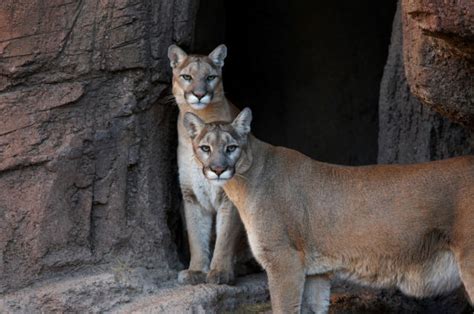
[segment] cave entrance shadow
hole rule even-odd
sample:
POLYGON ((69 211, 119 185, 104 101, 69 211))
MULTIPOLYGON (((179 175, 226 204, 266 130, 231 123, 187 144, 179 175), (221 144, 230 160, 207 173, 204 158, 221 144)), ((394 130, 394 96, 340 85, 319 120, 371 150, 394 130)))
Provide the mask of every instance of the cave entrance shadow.
POLYGON ((250 106, 254 114, 253 132, 260 138, 273 144, 293 148, 321 161, 353 165, 376 163, 377 154, 379 86, 387 56, 396 1, 381 2, 365 1, 322 2, 277 0, 273 1, 232 1, 202 0, 200 4, 196 22, 194 51, 207 54, 220 43, 228 45, 228 55, 224 68, 224 85, 228 98, 240 108, 250 106))

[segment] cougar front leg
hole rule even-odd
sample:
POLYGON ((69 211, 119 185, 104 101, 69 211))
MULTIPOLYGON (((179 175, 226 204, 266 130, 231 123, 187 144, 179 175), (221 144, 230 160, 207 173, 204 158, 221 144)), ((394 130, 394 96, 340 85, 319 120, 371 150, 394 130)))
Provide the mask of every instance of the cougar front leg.
POLYGON ((207 283, 224 284, 232 284, 234 281, 234 258, 237 245, 243 230, 243 226, 237 211, 236 209, 230 201, 228 201, 217 211, 216 224, 216 242, 211 265, 211 269, 207 276, 207 283))
POLYGON ((272 254, 274 258, 269 258, 265 268, 268 278, 272 308, 273 314, 282 313, 300 313, 304 287, 305 280, 305 276, 301 261, 296 251, 289 250, 286 252, 278 252, 278 254, 272 254))
POLYGON ((210 254, 209 249, 210 238, 212 227, 212 214, 201 206, 196 202, 191 202, 185 199, 184 202, 184 208, 191 258, 189 268, 180 272, 178 278, 178 282, 185 284, 197 284, 205 282, 206 277, 209 267, 210 254))
POLYGON ((306 276, 303 298, 302 313, 312 313, 323 314, 328 312, 329 305, 330 301, 330 279, 327 277, 329 276, 321 275, 306 276))

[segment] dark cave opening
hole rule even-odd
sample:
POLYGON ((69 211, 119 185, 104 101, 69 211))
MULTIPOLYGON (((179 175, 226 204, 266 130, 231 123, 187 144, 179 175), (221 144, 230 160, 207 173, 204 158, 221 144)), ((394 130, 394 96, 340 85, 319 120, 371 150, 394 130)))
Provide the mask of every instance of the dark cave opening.
POLYGON ((396 7, 396 1, 360 1, 328 2, 278 0, 272 1, 233 1, 201 0, 196 22, 194 52, 207 53, 220 43, 225 43, 229 49, 224 70, 224 84, 227 96, 238 107, 250 106, 254 113, 253 132, 260 138, 270 143, 296 149, 318 160, 335 163, 354 165, 375 163, 377 159, 378 109, 379 86, 387 56, 392 22, 396 7))

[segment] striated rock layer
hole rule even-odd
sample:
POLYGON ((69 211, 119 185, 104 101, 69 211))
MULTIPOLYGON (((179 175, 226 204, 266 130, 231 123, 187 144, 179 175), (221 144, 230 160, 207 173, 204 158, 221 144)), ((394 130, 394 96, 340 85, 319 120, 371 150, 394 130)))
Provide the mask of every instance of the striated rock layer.
POLYGON ((173 41, 188 47, 192 42, 193 24, 197 3, 191 0, 149 1, 124 0, 118 1, 80 0, 76 1, 4 0, 0 5, 0 293, 24 287, 38 280, 96 265, 124 263, 129 267, 144 267, 166 273, 181 267, 167 222, 170 211, 174 211, 177 192, 175 169, 175 130, 176 108, 160 98, 171 79, 166 49, 173 41))

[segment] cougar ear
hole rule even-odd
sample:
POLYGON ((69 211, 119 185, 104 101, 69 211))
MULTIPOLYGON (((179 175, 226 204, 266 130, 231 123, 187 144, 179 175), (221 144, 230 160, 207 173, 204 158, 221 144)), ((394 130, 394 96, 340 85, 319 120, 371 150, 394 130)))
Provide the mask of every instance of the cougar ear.
POLYGON ((208 56, 212 61, 214 64, 220 67, 222 67, 224 64, 224 59, 226 58, 227 54, 227 47, 223 44, 221 44, 212 51, 208 56))
POLYGON ((184 126, 187 131, 189 136, 193 139, 201 132, 205 125, 204 121, 203 121, 196 115, 190 112, 187 112, 184 116, 183 122, 184 126))
POLYGON ((183 62, 187 56, 186 52, 176 45, 175 46, 174 44, 169 46, 168 51, 168 57, 170 61, 170 65, 173 69, 174 68, 183 62))
POLYGON ((232 125, 237 132, 241 135, 247 135, 251 130, 252 113, 249 107, 245 108, 244 108, 234 120, 232 123, 232 125))

